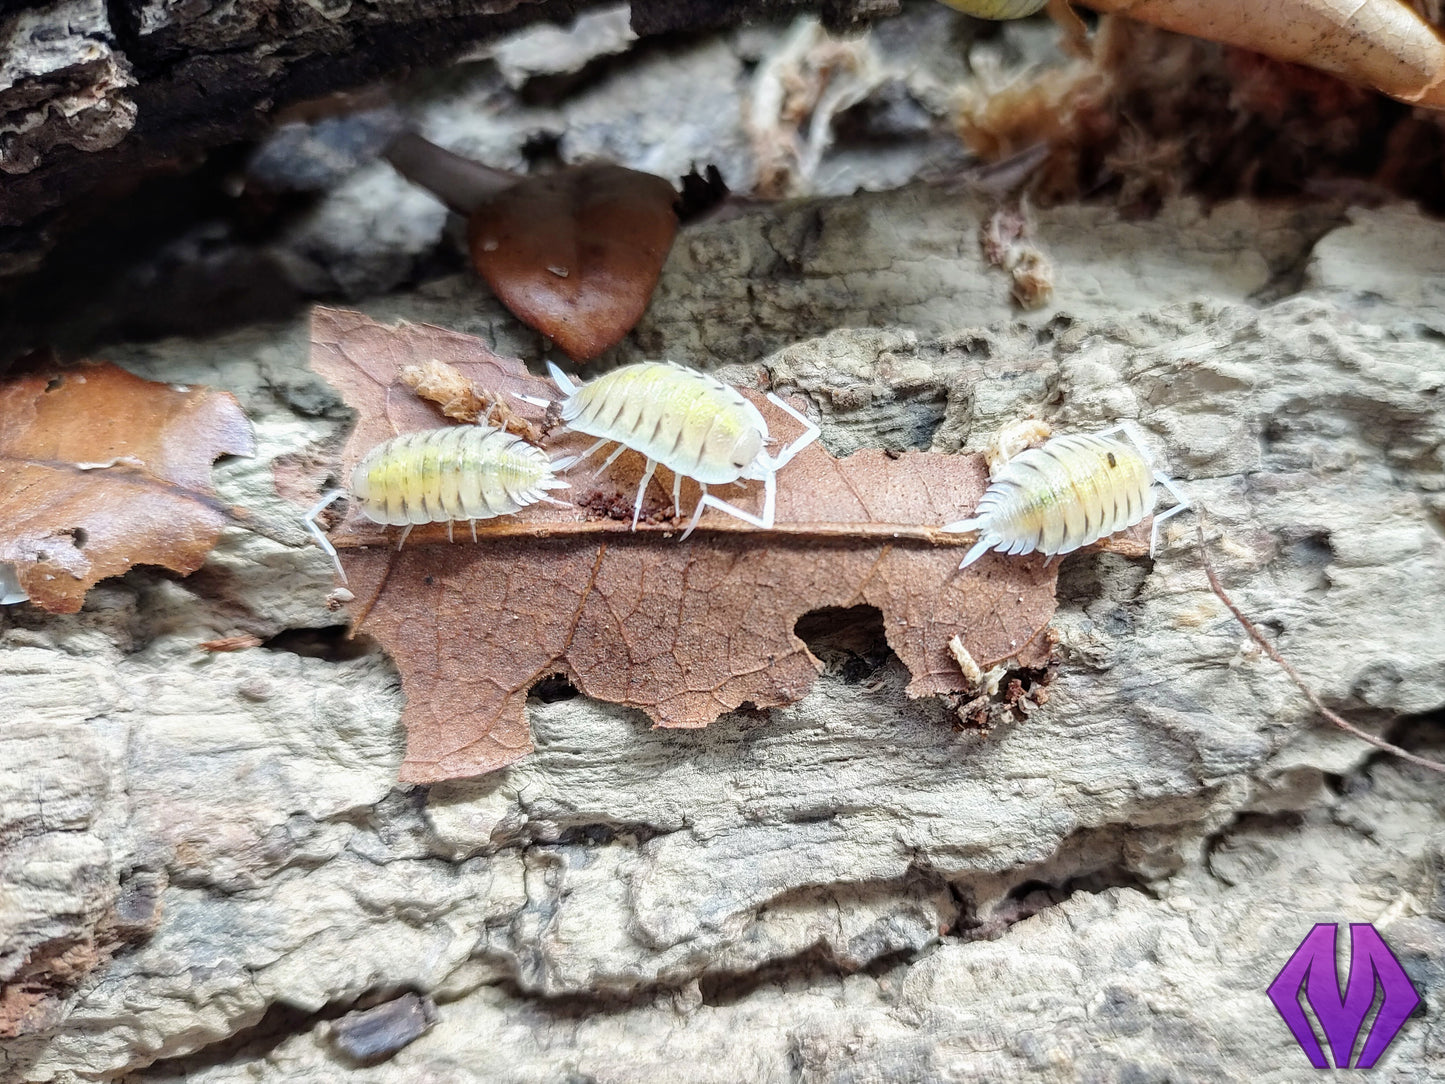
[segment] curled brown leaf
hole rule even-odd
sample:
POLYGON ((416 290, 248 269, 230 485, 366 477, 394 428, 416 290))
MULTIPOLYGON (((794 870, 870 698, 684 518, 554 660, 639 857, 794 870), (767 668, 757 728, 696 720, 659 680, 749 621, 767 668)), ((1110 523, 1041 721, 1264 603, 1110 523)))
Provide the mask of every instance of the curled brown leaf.
POLYGON ((1437 109, 1445 108, 1445 44, 1437 30, 1399 0, 1139 0, 1084 0, 1084 5, 1101 12, 1115 13, 1167 29, 1261 52, 1276 59, 1307 65, 1410 103, 1437 109))

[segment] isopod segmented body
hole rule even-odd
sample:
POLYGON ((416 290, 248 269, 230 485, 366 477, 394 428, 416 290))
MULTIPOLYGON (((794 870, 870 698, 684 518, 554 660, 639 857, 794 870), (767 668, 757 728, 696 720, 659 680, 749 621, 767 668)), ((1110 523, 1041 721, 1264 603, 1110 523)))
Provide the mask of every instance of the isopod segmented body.
MULTIPOLYGON (((398 548, 416 524, 447 521, 450 540, 453 521, 468 520, 475 541, 476 521, 513 513, 539 501, 553 502, 546 491, 568 487, 553 472, 571 461, 552 462, 545 452, 511 434, 483 423, 409 432, 392 438, 371 449, 353 469, 349 494, 365 517, 382 524, 405 526, 398 548)), ((327 494, 306 516, 306 526, 336 561, 336 552, 314 521, 317 514, 347 491, 337 489, 327 494)))
POLYGON ((646 489, 659 465, 674 474, 673 501, 679 515, 681 478, 690 477, 700 484, 703 493, 683 537, 691 533, 705 508, 712 507, 764 529, 773 526, 777 471, 819 435, 816 425, 771 393, 768 400, 804 425, 805 432, 775 456, 768 454, 769 428, 760 411, 734 388, 704 373, 674 363, 644 362, 619 368, 579 386, 554 366, 548 365, 554 381, 565 396, 560 413, 569 429, 600 438, 578 458, 583 460, 611 442, 619 443, 604 467, 629 447, 645 456, 647 461, 635 503, 632 527, 636 528, 646 489), (706 486, 761 479, 766 487, 762 515, 754 516, 708 493, 706 486))
POLYGON ((1154 518, 1149 551, 1153 556, 1161 523, 1190 504, 1168 477, 1152 468, 1148 455, 1128 425, 1120 425, 1097 434, 1057 436, 1012 458, 997 471, 972 517, 942 527, 949 532, 977 531, 980 537, 959 566, 966 567, 992 548, 1013 555, 1039 551, 1050 556, 1066 554, 1140 522, 1155 507, 1154 481, 1166 487, 1179 503, 1154 518), (1127 439, 1119 440, 1112 434, 1122 432, 1127 439))

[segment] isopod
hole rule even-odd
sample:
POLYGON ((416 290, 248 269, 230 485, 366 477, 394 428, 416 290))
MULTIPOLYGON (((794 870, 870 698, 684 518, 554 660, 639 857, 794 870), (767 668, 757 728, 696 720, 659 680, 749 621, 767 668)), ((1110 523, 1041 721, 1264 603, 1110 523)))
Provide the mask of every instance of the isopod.
POLYGON ((955 533, 978 531, 979 538, 958 567, 967 567, 992 548, 1014 556, 1039 551, 1051 556, 1068 553, 1140 522, 1155 507, 1154 481, 1165 487, 1178 503, 1154 518, 1150 542, 1150 556, 1155 552, 1160 526, 1165 520, 1188 507, 1190 501, 1164 473, 1153 469, 1147 452, 1128 423, 1093 434, 1058 436, 1018 454, 997 471, 972 517, 942 526, 942 530, 955 533))
POLYGON ((618 368, 580 386, 549 362, 552 378, 564 395, 560 416, 571 430, 600 438, 578 458, 578 463, 613 441, 620 445, 603 464, 604 470, 627 448, 646 456, 646 464, 635 502, 632 528, 636 530, 644 495, 658 465, 673 472, 673 508, 680 514, 680 481, 687 476, 699 483, 703 493, 681 538, 692 533, 705 509, 711 507, 765 530, 773 526, 776 494, 776 473, 819 435, 818 427, 771 392, 767 400, 805 426, 805 432, 773 457, 764 448, 770 440, 768 426, 758 408, 732 387, 707 374, 670 362, 642 362, 618 368), (753 515, 708 493, 707 486, 761 479, 765 489, 762 515, 753 515))
MULTIPOLYGON (((446 521, 451 541, 453 520, 467 520, 476 542, 476 521, 514 513, 538 501, 561 504, 547 496, 547 491, 569 487, 553 473, 571 464, 571 459, 552 461, 542 450, 509 433, 481 423, 405 433, 382 442, 367 453, 352 471, 349 494, 366 517, 380 524, 405 525, 398 550, 416 524, 446 521)), ((305 525, 323 549, 331 555, 342 580, 346 581, 335 549, 317 525, 316 517, 337 498, 348 495, 344 488, 328 492, 304 517, 305 525)))

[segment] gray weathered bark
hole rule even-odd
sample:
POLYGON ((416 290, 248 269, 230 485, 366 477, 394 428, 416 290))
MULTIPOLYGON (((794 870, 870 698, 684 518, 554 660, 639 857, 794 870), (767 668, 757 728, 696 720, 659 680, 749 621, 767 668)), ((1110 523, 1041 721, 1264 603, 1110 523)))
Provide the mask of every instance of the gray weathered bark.
MULTIPOLYGON (((1375 922, 1426 1001, 1375 1072, 1381 1080, 1445 1080, 1445 798, 1440 781, 1326 727, 1206 590, 1187 514, 1174 519, 1157 561, 1079 552, 1061 565, 1058 667, 1048 703, 984 736, 960 730, 945 704, 906 699, 906 676, 868 619, 813 644, 829 670, 794 708, 726 716, 704 731, 650 731, 641 714, 577 698, 528 705, 537 752, 492 778, 399 789, 401 692, 391 663, 368 642, 338 636, 329 561, 306 541, 287 480, 347 426, 335 394, 305 371, 306 325, 300 317, 220 334, 115 345, 104 353, 145 376, 233 390, 257 424, 259 456, 218 466, 221 497, 276 525, 271 538, 234 529, 199 573, 180 581, 141 571, 100 585, 77 616, 0 609, 0 1081, 378 1081, 1137 1080, 1288 1081, 1311 1071, 1263 991, 1313 922, 1375 922), (213 656, 197 644, 245 632, 267 647, 213 656)), ((1030 414, 1072 433, 1131 418, 1210 520, 1210 545, 1227 585, 1332 705, 1420 754, 1445 758, 1445 415, 1445 233, 1413 208, 1174 200, 1146 221, 1091 204, 1036 211, 1033 239, 1054 265, 1052 302, 1023 315, 977 241, 995 207, 980 195, 916 183, 876 194, 958 147, 932 126, 965 71, 941 5, 922 5, 855 54, 860 82, 888 88, 889 143, 834 147, 799 184, 829 191, 682 230, 644 322, 604 364, 664 356, 806 396, 835 454, 866 446, 981 449, 1003 424, 1030 414)), ((650 50, 561 102, 485 110, 528 63, 517 41, 474 85, 417 97, 427 135, 512 170, 534 132, 554 132, 562 161, 598 154, 671 175, 705 150, 742 192, 779 132, 742 129, 751 85, 809 33, 718 34, 650 50)), ((379 164, 354 174, 266 244, 265 257, 319 291, 346 292, 377 318, 425 320, 473 333, 536 364, 540 345, 468 274, 414 281, 449 229, 442 207, 379 164)), ((165 278, 143 263, 129 305, 165 278)))
MULTIPOLYGON (((1061 577, 1060 668, 1048 705, 986 738, 954 732, 941 704, 906 701, 896 661, 837 668, 796 709, 724 719, 704 732, 649 732, 634 713, 577 699, 530 707, 538 753, 495 777, 409 792, 393 788, 401 750, 396 679, 384 657, 272 650, 202 657, 200 639, 330 626, 328 564, 317 551, 235 531, 198 576, 174 583, 139 574, 98 590, 82 615, 6 617, 3 752, 7 847, 4 975, 37 991, 4 1055, 11 1078, 44 1080, 115 1074, 217 1045, 219 1056, 156 1066, 149 1079, 330 1079, 343 1055, 326 1017, 406 989, 437 1000, 439 1024, 366 1079, 672 1079, 1117 1077, 1126 1072, 1244 1080, 1303 1063, 1261 992, 1312 921, 1377 921, 1431 1004, 1391 1051, 1399 1079, 1424 1079, 1442 1041, 1437 962, 1445 945, 1445 807, 1438 782, 1322 725, 1271 663, 1241 646, 1242 634, 1206 589, 1185 518, 1156 562, 1076 554, 1061 577), (222 1041, 267 1020, 252 1046, 222 1041)), ((1152 223, 1120 223, 1104 208, 1041 213, 1037 233, 1057 264, 1056 308, 1018 322, 1002 279, 970 251, 983 208, 959 196, 917 187, 892 194, 800 204, 694 230, 679 245, 640 337, 648 353, 720 362, 735 377, 760 365, 821 407, 830 446, 980 446, 1003 422, 1032 412, 1072 431, 1136 417, 1212 522, 1211 544, 1234 592, 1332 703, 1422 752, 1445 753, 1437 712, 1445 701, 1445 547, 1440 540, 1442 320, 1437 287, 1445 258, 1437 227, 1407 210, 1361 212, 1335 230, 1283 210, 1234 203, 1207 215, 1183 203, 1152 223), (1309 256, 1305 288, 1260 309, 1247 301, 1309 256)), ((294 411, 332 399, 295 368, 306 347, 301 325, 116 352, 138 372, 235 389, 257 421, 263 455, 220 470, 225 497, 280 522, 295 515, 274 493, 270 463, 341 424, 294 411)), ((497 332, 503 344, 526 342, 470 277, 372 310, 497 332)))

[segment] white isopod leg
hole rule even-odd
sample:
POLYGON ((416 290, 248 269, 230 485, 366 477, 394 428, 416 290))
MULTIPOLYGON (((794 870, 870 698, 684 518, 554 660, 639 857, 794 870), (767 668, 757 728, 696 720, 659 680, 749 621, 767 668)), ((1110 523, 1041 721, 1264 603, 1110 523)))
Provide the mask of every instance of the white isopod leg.
POLYGON ((634 507, 634 514, 631 529, 635 531, 639 520, 641 508, 646 490, 655 472, 657 464, 655 460, 648 458, 637 494, 634 507))
POLYGON ((673 515, 676 517, 681 515, 680 496, 682 475, 674 470, 674 483, 672 492, 673 502, 673 515))
POLYGON ((696 527, 704 510, 711 507, 761 529, 770 529, 773 525, 773 520, 776 486, 775 473, 769 472, 765 479, 765 495, 764 510, 762 516, 756 516, 714 496, 707 492, 706 486, 702 486, 703 494, 686 529, 678 541, 686 539, 696 527))
POLYGON ((564 472, 578 466, 585 460, 609 443, 609 438, 601 438, 582 453, 563 465, 561 460, 553 466, 555 471, 564 472))
POLYGON ((1155 515, 1151 529, 1150 548, 1149 552, 1151 559, 1155 554, 1161 524, 1172 516, 1192 506, 1185 494, 1177 487, 1176 483, 1161 471, 1155 471, 1153 475, 1155 480, 1165 487, 1176 500, 1177 504, 1162 513, 1155 515))
POLYGON ((413 524, 407 524, 399 539, 396 547, 398 552, 401 551, 406 540, 415 525, 413 524))
POLYGON ((471 537, 474 544, 477 543, 478 539, 475 519, 469 519, 468 522, 470 527, 471 537))
POLYGON ((768 393, 767 397, 769 401, 801 423, 806 431, 791 443, 782 449, 778 455, 770 460, 768 465, 775 471, 781 468, 806 447, 817 439, 821 432, 820 428, 807 417, 796 410, 774 393, 768 393))
POLYGON ((447 522, 448 538, 449 544, 454 544, 453 529, 453 522, 449 519, 447 522))
POLYGON ((617 448, 602 464, 594 473, 594 476, 600 474, 613 464, 627 448, 625 444, 620 444, 617 448))
POLYGON ((326 493, 303 517, 303 524, 316 540, 318 544, 332 559, 339 578, 344 585, 348 582, 335 548, 317 524, 316 519, 326 508, 340 498, 346 495, 346 491, 342 489, 335 489, 326 493))

